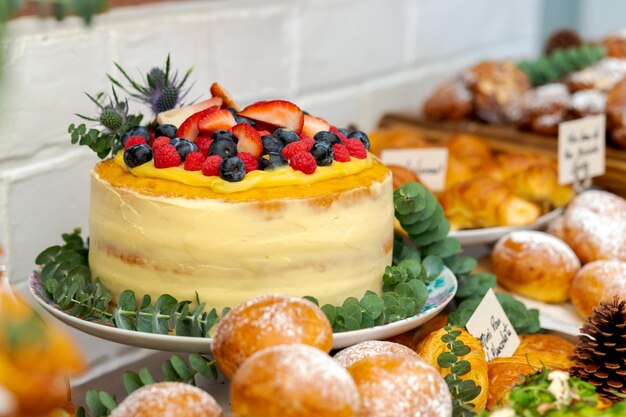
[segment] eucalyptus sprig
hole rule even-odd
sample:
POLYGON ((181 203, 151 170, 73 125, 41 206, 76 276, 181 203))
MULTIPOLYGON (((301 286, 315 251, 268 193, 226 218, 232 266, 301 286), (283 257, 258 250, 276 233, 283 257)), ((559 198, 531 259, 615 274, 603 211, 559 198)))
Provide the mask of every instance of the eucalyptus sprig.
MULTIPOLYGON (((180 382, 192 385, 197 385, 199 377, 210 381, 218 379, 219 374, 214 360, 205 356, 198 354, 189 354, 186 360, 178 355, 174 355, 163 363, 161 367, 163 375, 162 381, 173 382, 180 382)), ((89 413, 82 406, 77 412, 76 417, 107 417, 118 405, 118 400, 115 396, 103 391, 93 390, 89 390, 86 394, 85 400, 89 413)), ((123 385, 127 394, 130 394, 141 387, 153 384, 160 381, 145 367, 136 372, 130 371, 125 372, 123 376, 123 385)))

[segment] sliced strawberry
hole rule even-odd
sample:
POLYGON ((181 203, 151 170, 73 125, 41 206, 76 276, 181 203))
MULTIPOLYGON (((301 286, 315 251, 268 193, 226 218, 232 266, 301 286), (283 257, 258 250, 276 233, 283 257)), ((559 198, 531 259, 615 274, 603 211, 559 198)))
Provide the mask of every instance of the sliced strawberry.
POLYGON ((184 121, 196 113, 214 106, 220 107, 222 104, 222 99, 219 97, 211 97, 213 98, 201 102, 186 106, 169 110, 158 114, 157 117, 157 122, 160 124, 169 124, 180 127, 184 121))
POLYGON ((201 133, 209 135, 218 130, 228 130, 237 124, 232 113, 228 110, 224 109, 220 109, 209 113, 202 118, 198 123, 198 128, 201 133))
POLYGON ((263 151, 263 146, 261 136, 258 131, 248 124, 238 124, 232 128, 232 133, 238 138, 237 148, 237 152, 242 153, 250 153, 256 158, 260 157, 263 151))
POLYGON ((231 107, 238 111, 240 110, 239 106, 237 105, 226 90, 220 85, 216 81, 210 86, 210 91, 213 97, 218 97, 222 99, 225 107, 231 107))
POLYGON ((291 129, 299 133, 302 131, 304 120, 302 110, 294 104, 287 101, 278 100, 270 101, 258 102, 247 107, 239 115, 255 120, 267 123, 277 127, 283 127, 291 129))
POLYGON ((195 141, 200 132, 198 126, 199 121, 209 114, 219 111, 219 108, 216 106, 198 112, 193 114, 189 117, 181 124, 176 133, 176 136, 180 138, 184 138, 192 142, 195 141))
POLYGON ((303 133, 312 138, 320 131, 328 131, 332 127, 328 122, 321 118, 313 116, 308 115, 304 115, 304 120, 303 133))

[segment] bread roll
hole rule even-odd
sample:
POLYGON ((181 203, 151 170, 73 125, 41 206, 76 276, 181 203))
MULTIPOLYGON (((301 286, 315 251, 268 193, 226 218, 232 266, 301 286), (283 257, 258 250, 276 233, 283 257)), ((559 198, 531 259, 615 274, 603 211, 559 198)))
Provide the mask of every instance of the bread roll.
POLYGON ((538 300, 555 303, 567 301, 572 280, 580 268, 580 263, 574 252, 562 241, 551 235, 537 231, 515 231, 501 238, 496 244, 492 253, 492 269, 500 284, 513 292, 538 300))
POLYGON ((580 259, 583 264, 602 259, 615 259, 626 261, 626 200, 609 192, 594 190, 589 190, 576 197, 565 212, 563 223, 565 242, 569 244, 580 259))
POLYGON ((548 233, 554 236, 559 239, 564 241, 565 237, 564 238, 563 223, 563 216, 559 216, 548 224, 546 231, 548 233))
POLYGON ((359 394, 356 386, 348 372, 325 353, 313 347, 297 344, 270 347, 258 352, 245 361, 235 375, 230 388, 233 417, 357 417, 360 404, 359 394))
POLYGON ((141 387, 132 393, 111 413, 109 417, 168 417, 172 416, 181 417, 222 417, 223 413, 221 407, 210 394, 192 385, 174 382, 163 382, 141 387))
POLYGON ((592 314, 593 308, 599 306, 601 301, 609 301, 616 295, 626 300, 626 262, 617 260, 602 260, 589 263, 582 268, 575 277, 571 285, 570 295, 572 303, 578 312, 582 317, 586 317, 592 314))
POLYGON ((232 378, 237 368, 249 357, 256 352, 270 346, 299 343, 313 346, 328 353, 332 346, 332 328, 323 312, 312 303, 302 298, 280 295, 264 295, 252 299, 242 304, 228 313, 220 322, 214 340, 213 351, 217 364, 228 378, 232 378))
POLYGON ((607 57, 597 63, 587 67, 579 71, 574 72, 567 76, 565 81, 571 92, 589 89, 594 89, 606 92, 610 91, 616 84, 626 76, 626 61, 622 59, 618 59, 607 57))
POLYGON ((395 355, 380 355, 366 358, 358 361, 347 369, 356 383, 361 399, 361 406, 358 417, 412 417, 417 416, 440 417, 451 417, 452 408, 450 395, 446 383, 433 367, 419 359, 402 357, 395 355))
POLYGON ((349 368, 354 363, 364 358, 383 355, 389 355, 416 359, 420 359, 416 352, 408 347, 397 343, 382 341, 367 341, 347 348, 335 354, 334 358, 339 364, 345 368, 349 368))
POLYGON ((438 87, 426 100, 423 107, 423 113, 428 118, 438 120, 455 120, 467 118, 472 114, 473 108, 473 95, 459 77, 447 81, 438 87))

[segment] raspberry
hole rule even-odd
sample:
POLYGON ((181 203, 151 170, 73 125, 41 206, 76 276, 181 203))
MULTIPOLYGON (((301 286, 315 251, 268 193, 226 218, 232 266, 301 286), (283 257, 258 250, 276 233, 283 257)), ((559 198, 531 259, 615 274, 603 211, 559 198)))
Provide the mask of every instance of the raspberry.
POLYGON ((301 142, 307 143, 309 146, 309 152, 310 150, 316 142, 315 140, 305 135, 303 135, 301 139, 301 142))
POLYGON ((156 138, 152 143, 152 148, 156 150, 156 148, 160 147, 164 145, 169 145, 170 143, 170 138, 165 136, 163 136, 156 138))
POLYGON ((347 139, 344 143, 348 150, 351 156, 360 159, 365 159, 367 156, 367 150, 365 146, 361 141, 357 139, 351 138, 352 139, 347 139))
POLYGON ((213 155, 208 157, 207 157, 202 165, 202 171, 203 175, 208 176, 218 176, 220 172, 220 166, 223 159, 218 155, 213 155))
POLYGON ((241 152, 237 154, 237 157, 241 159, 244 163, 245 167, 245 172, 247 173, 251 171, 258 170, 259 165, 257 159, 252 154, 245 152, 241 152))
POLYGON ((198 146, 199 152, 200 152, 205 156, 209 155, 208 154, 209 148, 213 140, 207 135, 199 134, 194 143, 198 146))
POLYGON ((181 158, 174 146, 168 144, 166 145, 157 146, 153 151, 154 155, 154 164, 156 168, 166 168, 179 166, 181 163, 181 158))
POLYGON ((345 145, 341 144, 333 144, 334 156, 334 160, 338 161, 339 162, 349 162, 350 160, 350 154, 348 149, 345 145))
POLYGON ((127 139, 125 144, 124 149, 128 149, 131 145, 132 146, 140 144, 148 144, 143 136, 132 136, 127 139))
POLYGON ((305 152, 298 152, 291 158, 290 162, 290 166, 294 169, 302 172, 308 175, 314 173, 317 167, 316 161, 312 154, 305 152))
POLYGON ((290 159, 296 154, 302 152, 309 152, 313 145, 313 141, 302 140, 297 141, 288 144, 283 148, 282 153, 286 158, 290 159))
POLYGON ((201 171, 204 160, 204 155, 199 152, 190 152, 186 157, 184 165, 184 169, 187 171, 201 171))

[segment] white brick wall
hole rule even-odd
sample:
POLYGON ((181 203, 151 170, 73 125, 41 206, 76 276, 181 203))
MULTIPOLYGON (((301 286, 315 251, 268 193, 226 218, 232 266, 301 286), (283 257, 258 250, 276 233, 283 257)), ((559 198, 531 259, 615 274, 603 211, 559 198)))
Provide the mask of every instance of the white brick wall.
MULTIPOLYGON (((169 52, 180 71, 194 65, 196 82, 190 97, 207 94, 210 83, 216 79, 243 102, 278 96, 294 100, 309 111, 343 125, 354 122, 365 129, 372 129, 383 112, 395 109, 418 109, 423 98, 442 78, 475 61, 489 57, 515 57, 532 54, 537 50, 540 0, 481 1, 451 0, 236 0, 222 1, 196 0, 119 9, 97 18, 93 27, 85 29, 77 18, 60 23, 26 18, 9 23, 5 79, 0 91, 0 119, 2 135, 0 142, 0 243, 6 250, 0 261, 8 265, 13 283, 25 293, 25 281, 38 251, 59 241, 61 233, 87 224, 89 171, 97 159, 87 151, 70 145, 66 126, 77 118, 72 113, 93 113, 93 108, 82 92, 95 92, 106 87, 105 72, 113 71, 112 62, 116 61, 132 71, 145 70, 162 63, 169 52)), ((79 337, 98 373, 148 352, 101 342, 89 336, 79 337)))

